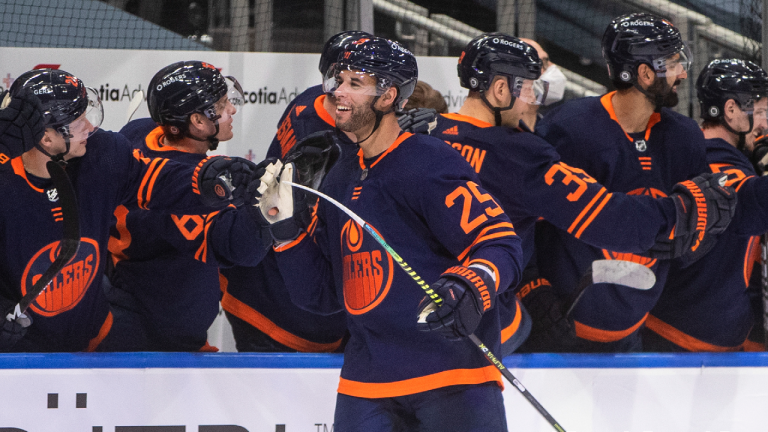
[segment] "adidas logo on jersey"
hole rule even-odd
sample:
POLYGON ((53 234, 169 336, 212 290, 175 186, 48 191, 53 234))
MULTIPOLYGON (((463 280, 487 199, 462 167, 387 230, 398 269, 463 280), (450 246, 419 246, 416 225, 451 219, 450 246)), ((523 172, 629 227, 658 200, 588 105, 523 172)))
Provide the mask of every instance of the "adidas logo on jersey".
POLYGON ((458 126, 454 126, 452 127, 447 129, 442 132, 442 134, 449 135, 458 135, 458 126))

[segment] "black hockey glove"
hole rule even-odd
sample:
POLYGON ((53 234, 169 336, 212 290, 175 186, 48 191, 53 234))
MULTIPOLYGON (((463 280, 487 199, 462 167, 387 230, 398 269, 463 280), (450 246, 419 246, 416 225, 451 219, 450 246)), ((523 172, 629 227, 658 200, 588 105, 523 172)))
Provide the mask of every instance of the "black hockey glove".
POLYGON ((297 183, 310 187, 316 190, 319 189, 325 176, 341 155, 341 151, 340 146, 336 143, 333 132, 327 131, 320 131, 309 135, 300 141, 289 150, 284 159, 284 165, 292 163, 294 166, 294 176, 297 183))
POLYGON ((19 340, 23 338, 26 333, 28 328, 32 323, 32 317, 21 313, 17 313, 16 306, 13 302, 3 299, 0 302, 4 307, 4 312, 0 318, 2 322, 0 326, 0 352, 9 351, 19 340))
POLYGON ((253 216, 262 226, 266 228, 274 241, 278 243, 289 242, 299 237, 308 227, 312 218, 312 204, 317 200, 312 200, 304 190, 290 186, 286 181, 295 182, 295 169, 292 163, 283 165, 281 161, 276 160, 266 165, 264 173, 258 182, 259 186, 254 188, 256 181, 249 186, 250 201, 247 207, 253 216))
POLYGON ((560 296, 549 282, 542 279, 540 284, 533 289, 519 292, 518 297, 532 318, 532 328, 529 336, 521 348, 526 352, 559 352, 568 351, 570 347, 574 345, 576 338, 573 319, 566 315, 567 307, 566 303, 560 296))
POLYGON ((220 156, 212 156, 201 161, 193 175, 193 190, 199 194, 204 205, 218 208, 231 204, 238 206, 244 205, 248 198, 247 193, 248 186, 252 181, 257 180, 263 175, 266 164, 255 164, 243 158, 220 156))
POLYGON ((28 89, 23 89, 17 97, 11 98, 7 91, 0 96, 0 166, 9 166, 8 161, 19 156, 34 147, 42 138, 45 132, 45 125, 42 105, 38 98, 28 89))
POLYGON ((732 188, 724 186, 727 175, 720 173, 707 173, 677 184, 673 188, 673 192, 670 196, 674 201, 677 211, 677 218, 672 237, 666 236, 659 238, 653 248, 645 254, 653 258, 668 259, 684 256, 692 262, 704 255, 713 247, 717 240, 717 235, 725 231, 735 212, 737 201, 736 193, 732 188))
POLYGON ((496 294, 495 283, 488 272, 480 268, 474 267, 454 266, 445 271, 438 280, 430 286, 443 301, 438 308, 428 296, 423 299, 419 307, 417 327, 420 331, 437 331, 445 337, 451 340, 457 340, 473 333, 479 324, 484 312, 492 308, 495 302, 496 294))
POLYGON ((398 114, 398 121, 400 128, 404 131, 414 133, 428 134, 437 126, 437 112, 435 109, 421 108, 414 108, 398 114))
POLYGON ((754 148, 750 155, 750 159, 757 174, 760 176, 768 174, 768 135, 763 135, 756 140, 754 144, 754 148))

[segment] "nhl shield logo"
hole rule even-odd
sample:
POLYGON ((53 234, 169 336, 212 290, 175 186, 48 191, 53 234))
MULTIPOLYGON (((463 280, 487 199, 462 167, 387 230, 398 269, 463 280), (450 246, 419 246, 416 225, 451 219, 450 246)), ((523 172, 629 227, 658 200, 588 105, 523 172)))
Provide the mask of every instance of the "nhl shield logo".
POLYGON ((635 146, 636 148, 639 152, 643 152, 647 150, 647 144, 645 140, 639 140, 635 142, 635 146))
POLYGON ((58 201, 59 197, 58 198, 58 193, 56 188, 53 188, 46 191, 49 201, 54 202, 58 201))

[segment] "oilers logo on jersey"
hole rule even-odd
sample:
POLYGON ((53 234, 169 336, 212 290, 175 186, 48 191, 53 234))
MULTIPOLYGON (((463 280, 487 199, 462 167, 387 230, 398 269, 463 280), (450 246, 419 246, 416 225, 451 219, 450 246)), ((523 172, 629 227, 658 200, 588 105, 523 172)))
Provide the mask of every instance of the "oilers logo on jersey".
POLYGON ((393 258, 378 246, 378 243, 369 236, 365 236, 362 227, 353 220, 348 220, 341 231, 342 258, 344 267, 343 286, 345 304, 348 312, 354 315, 361 315, 375 308, 386 296, 391 286, 393 278, 393 258))
MULTIPOLYGON (((77 255, 68 263, 41 293, 29 307, 36 313, 43 316, 51 317, 74 308, 84 296, 93 281, 99 267, 99 249, 98 244, 94 239, 82 238, 77 255)), ((37 252, 28 263, 23 274, 21 284, 21 294, 25 295, 54 261, 58 255, 60 241, 56 241, 47 245, 37 252)))

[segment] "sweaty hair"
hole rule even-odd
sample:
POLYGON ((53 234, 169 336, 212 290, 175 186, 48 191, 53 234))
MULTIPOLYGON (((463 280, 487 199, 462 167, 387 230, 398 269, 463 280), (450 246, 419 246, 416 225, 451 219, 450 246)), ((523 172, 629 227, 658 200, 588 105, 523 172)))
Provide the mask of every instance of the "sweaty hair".
POLYGON ((170 143, 174 143, 182 141, 184 138, 184 133, 180 131, 174 135, 171 131, 172 126, 168 125, 162 125, 163 134, 166 140, 170 143))
POLYGON ((417 81, 413 94, 409 98, 403 110, 409 110, 415 108, 430 108, 434 109, 439 113, 447 113, 448 108, 444 98, 441 94, 427 83, 422 81, 417 81))

